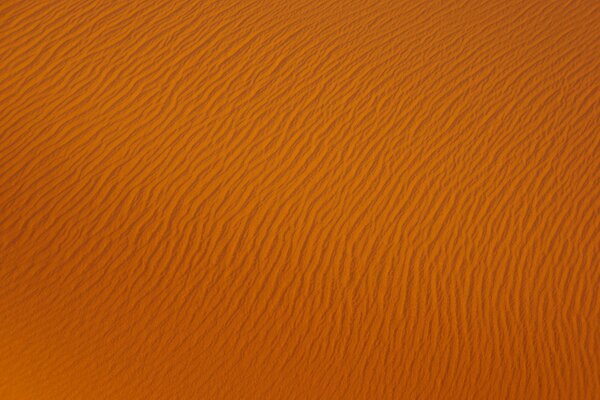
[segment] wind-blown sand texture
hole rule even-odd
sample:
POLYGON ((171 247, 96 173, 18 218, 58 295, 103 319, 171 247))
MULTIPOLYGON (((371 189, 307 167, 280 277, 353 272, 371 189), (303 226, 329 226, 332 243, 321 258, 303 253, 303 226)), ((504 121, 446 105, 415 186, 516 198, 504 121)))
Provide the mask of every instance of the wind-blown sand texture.
POLYGON ((83 1, 5 0, 0 3, 0 399, 600 399, 600 2, 594 0, 376 1, 371 0, 221 1, 83 1))

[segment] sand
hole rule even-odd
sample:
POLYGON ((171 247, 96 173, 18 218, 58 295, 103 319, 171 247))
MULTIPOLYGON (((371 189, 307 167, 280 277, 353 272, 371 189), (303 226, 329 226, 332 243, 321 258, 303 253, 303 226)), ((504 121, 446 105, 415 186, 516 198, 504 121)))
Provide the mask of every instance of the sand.
POLYGON ((229 1, 89 1, 5 0, 0 3, 0 399, 600 399, 600 2, 591 0, 381 1, 229 1))

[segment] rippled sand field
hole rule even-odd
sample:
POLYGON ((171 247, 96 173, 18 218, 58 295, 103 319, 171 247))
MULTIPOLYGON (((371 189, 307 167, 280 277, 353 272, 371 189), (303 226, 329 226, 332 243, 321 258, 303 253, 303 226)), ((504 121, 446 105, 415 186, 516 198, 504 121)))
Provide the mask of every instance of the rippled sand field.
POLYGON ((377 1, 373 0, 221 1, 59 1, 5 0, 0 3, 0 399, 370 399, 600 399, 600 2, 593 0, 377 1))

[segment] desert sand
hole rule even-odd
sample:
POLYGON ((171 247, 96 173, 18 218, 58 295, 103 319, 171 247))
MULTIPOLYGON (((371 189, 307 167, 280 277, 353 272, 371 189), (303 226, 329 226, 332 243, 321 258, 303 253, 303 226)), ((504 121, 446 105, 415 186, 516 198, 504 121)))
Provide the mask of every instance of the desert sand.
POLYGON ((275 1, 159 1, 5 0, 0 3, 0 399, 371 399, 600 399, 600 2, 592 0, 378 1, 369 0, 275 1))

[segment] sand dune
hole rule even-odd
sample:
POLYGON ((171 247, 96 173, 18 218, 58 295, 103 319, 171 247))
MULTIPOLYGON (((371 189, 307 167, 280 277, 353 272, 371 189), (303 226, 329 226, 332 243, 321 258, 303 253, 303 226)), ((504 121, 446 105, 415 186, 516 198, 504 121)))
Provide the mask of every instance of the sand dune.
POLYGON ((600 1, 424 1, 213 1, 52 1, 8 0, 0 3, 0 399, 600 399, 600 1))

